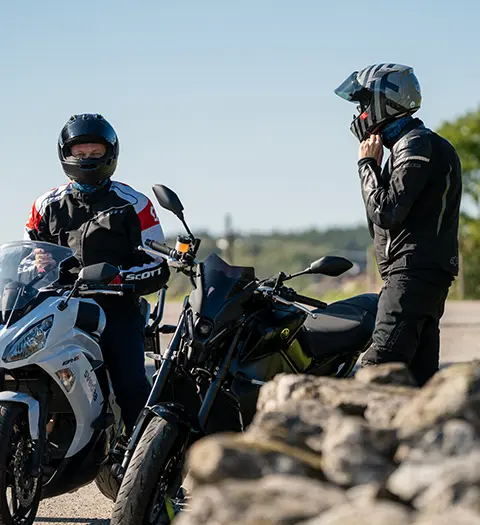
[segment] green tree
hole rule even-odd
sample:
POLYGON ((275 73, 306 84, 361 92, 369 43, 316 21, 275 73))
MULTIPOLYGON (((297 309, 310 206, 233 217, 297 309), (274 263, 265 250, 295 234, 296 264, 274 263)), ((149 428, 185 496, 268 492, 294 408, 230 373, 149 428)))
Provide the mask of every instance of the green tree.
POLYGON ((465 286, 465 298, 480 299, 480 109, 471 111, 451 122, 444 122, 437 132, 452 143, 460 156, 462 167, 464 198, 474 204, 475 209, 469 212, 462 210, 459 239, 460 243, 460 249, 463 255, 463 270, 465 286))

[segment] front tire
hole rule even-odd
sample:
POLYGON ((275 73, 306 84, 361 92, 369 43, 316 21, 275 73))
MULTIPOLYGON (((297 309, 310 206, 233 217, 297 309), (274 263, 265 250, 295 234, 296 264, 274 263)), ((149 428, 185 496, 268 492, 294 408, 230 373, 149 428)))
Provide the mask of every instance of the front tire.
POLYGON ((171 522, 171 511, 167 510, 165 503, 165 496, 169 495, 171 488, 169 484, 172 477, 172 472, 177 469, 180 459, 175 456, 179 431, 176 426, 159 417, 154 417, 147 426, 134 452, 123 480, 112 513, 111 525, 163 525, 171 522))
POLYGON ((2 402, 0 406, 0 525, 31 525, 35 519, 41 496, 41 477, 34 477, 28 474, 29 464, 34 446, 30 436, 27 407, 16 403, 2 402), (11 497, 7 497, 9 492, 11 497))

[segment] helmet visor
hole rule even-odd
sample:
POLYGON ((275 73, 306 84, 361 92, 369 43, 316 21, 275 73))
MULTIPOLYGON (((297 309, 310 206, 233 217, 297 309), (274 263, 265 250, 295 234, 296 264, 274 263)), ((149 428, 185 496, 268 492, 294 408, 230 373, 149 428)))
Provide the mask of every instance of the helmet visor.
POLYGON ((354 72, 334 90, 335 94, 344 99, 350 102, 359 102, 363 111, 368 105, 372 96, 371 92, 358 82, 358 72, 354 72))

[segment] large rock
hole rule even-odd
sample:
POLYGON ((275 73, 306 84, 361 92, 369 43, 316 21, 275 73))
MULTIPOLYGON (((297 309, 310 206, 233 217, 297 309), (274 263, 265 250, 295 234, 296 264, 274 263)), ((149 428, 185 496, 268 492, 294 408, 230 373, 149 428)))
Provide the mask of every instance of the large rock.
POLYGON ((480 510, 479 483, 480 477, 478 473, 480 450, 480 441, 472 425, 466 421, 454 419, 442 423, 429 430, 421 432, 402 444, 397 450, 395 460, 403 463, 390 479, 387 487, 403 499, 412 501, 416 508, 431 512, 441 512, 454 505, 469 508, 476 511, 480 510))
POLYGON ((436 425, 432 429, 423 430, 403 441, 396 451, 395 460, 399 462, 403 461, 432 462, 440 461, 448 457, 459 456, 467 454, 476 450, 480 450, 480 439, 473 425, 466 421, 458 419, 452 419, 436 425))
POLYGON ((390 502, 373 502, 369 504, 357 505, 350 503, 338 506, 333 508, 314 519, 305 522, 301 522, 301 525, 407 525, 411 523, 411 514, 408 509, 400 505, 390 502))
POLYGON ((280 409, 267 412, 258 412, 247 430, 250 435, 254 434, 260 438, 268 438, 276 440, 281 440, 290 445, 300 447, 313 452, 320 452, 326 427, 331 416, 335 415, 340 416, 341 412, 334 408, 326 407, 314 400, 286 401, 280 409))
POLYGON ((480 522, 480 518, 478 514, 468 510, 460 508, 452 508, 447 511, 436 514, 425 515, 418 518, 411 525, 478 525, 480 522))
POLYGON ((347 416, 343 417, 332 416, 329 420, 322 446, 323 458, 322 464, 325 476, 331 481, 340 485, 349 486, 373 483, 383 483, 395 468, 392 460, 397 444, 395 431, 391 429, 380 429, 369 427, 365 421, 359 417, 347 416))
POLYGON ((356 380, 364 384, 378 384, 404 386, 416 387, 418 385, 412 375, 407 365, 403 363, 387 363, 379 365, 361 368, 356 372, 355 377, 356 380))
POLYGON ((476 429, 480 430, 480 360, 469 363, 457 363, 440 371, 407 403, 399 411, 393 420, 393 425, 399 429, 403 437, 407 437, 423 429, 430 428, 436 424, 448 419, 457 418, 465 419, 471 422, 476 429))
POLYGON ((289 401, 297 402, 305 400, 314 400, 323 407, 337 409, 347 415, 355 415, 364 416, 371 424, 379 426, 388 426, 401 407, 410 401, 418 391, 418 389, 408 387, 373 384, 365 384, 353 379, 336 379, 332 378, 281 374, 261 388, 256 408, 260 412, 268 412, 282 410, 284 405, 289 401))
POLYGON ((457 488, 477 485, 480 481, 480 451, 475 451, 463 456, 455 456, 438 461, 407 461, 401 464, 397 470, 391 475, 388 481, 387 488, 404 501, 412 501, 422 495, 426 490, 444 492, 446 487, 457 488))
MULTIPOLYGON (((216 485, 198 488, 195 493, 190 511, 180 515, 175 521, 175 525, 295 525, 309 519, 335 506, 340 505, 346 501, 345 496, 341 490, 323 483, 311 479, 298 477, 277 475, 267 477, 254 481, 247 481, 229 480, 216 485)), ((391 521, 388 525, 394 525, 391 521)))
POLYGON ((221 434, 211 436, 203 439, 194 444, 189 451, 187 458, 189 473, 193 487, 206 484, 214 484, 230 478, 243 479, 256 479, 273 473, 322 478, 320 455, 306 452, 279 441, 268 440, 251 434, 221 434))

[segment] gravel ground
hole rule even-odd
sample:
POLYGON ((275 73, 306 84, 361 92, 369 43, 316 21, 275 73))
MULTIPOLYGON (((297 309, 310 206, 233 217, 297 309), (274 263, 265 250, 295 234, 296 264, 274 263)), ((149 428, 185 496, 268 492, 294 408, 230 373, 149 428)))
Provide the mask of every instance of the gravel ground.
MULTIPOLYGON (((446 364, 457 361, 465 361, 480 357, 480 302, 467 301, 463 302, 448 302, 442 324, 441 340, 442 348, 442 363, 446 364)), ((43 501, 40 506, 36 523, 47 525, 61 524, 72 525, 76 524, 97 525, 109 525, 109 518, 112 506, 111 502, 101 495, 93 483, 73 493, 43 501)), ((174 324, 178 316, 180 305, 171 304, 166 307, 165 316, 165 321, 174 324)))

